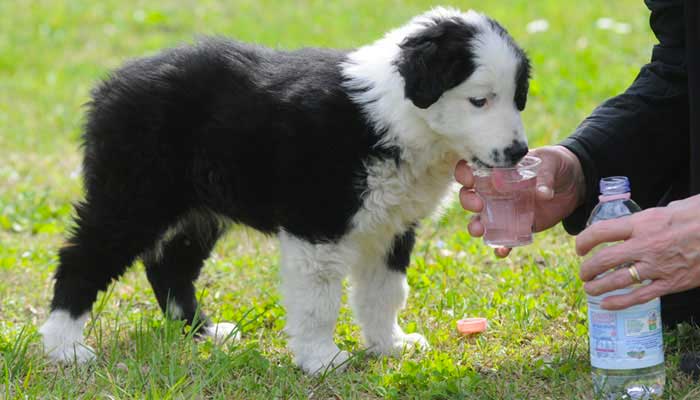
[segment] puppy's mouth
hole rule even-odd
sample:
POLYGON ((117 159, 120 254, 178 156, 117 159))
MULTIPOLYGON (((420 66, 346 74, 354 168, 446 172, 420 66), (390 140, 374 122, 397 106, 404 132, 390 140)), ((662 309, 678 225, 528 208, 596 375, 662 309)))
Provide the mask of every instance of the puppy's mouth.
POLYGON ((476 157, 473 157, 470 162, 471 167, 475 169, 482 169, 505 168, 512 168, 518 165, 519 161, 515 163, 506 163, 508 164, 503 163, 493 164, 487 163, 476 157))
POLYGON ((472 167, 476 168, 477 169, 489 169, 494 168, 494 166, 485 162, 480 159, 476 157, 472 157, 471 161, 472 167))

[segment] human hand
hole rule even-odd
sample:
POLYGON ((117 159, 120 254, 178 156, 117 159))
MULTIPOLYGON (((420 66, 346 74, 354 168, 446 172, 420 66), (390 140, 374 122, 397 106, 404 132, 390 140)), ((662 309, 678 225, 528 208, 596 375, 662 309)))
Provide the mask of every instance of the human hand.
MULTIPOLYGON (((584 198, 585 183, 581 166, 577 156, 563 146, 547 146, 530 151, 529 155, 536 156, 542 160, 537 177, 537 187, 535 201, 535 211, 534 228, 536 232, 550 228, 574 211, 584 198)), ((460 191, 460 201, 464 209, 476 213, 480 213, 484 206, 482 199, 477 195, 474 189, 475 180, 471 169, 466 162, 462 160, 457 165, 455 171, 455 179, 463 186, 460 191)), ((479 237, 484 234, 484 227, 481 222, 478 214, 473 215, 467 229, 472 236, 479 237)), ((506 257, 511 251, 507 248, 497 248, 494 253, 499 257, 506 257)))
POLYGON ((595 296, 629 286, 635 282, 627 268, 623 268, 598 279, 594 278, 616 266, 631 263, 635 266, 642 281, 651 280, 651 284, 637 288, 629 294, 606 297, 600 306, 605 309, 615 310, 645 303, 659 296, 683 291, 700 286, 700 194, 681 201, 673 202, 666 207, 653 208, 622 218, 598 222, 585 230, 576 238, 576 252, 583 257, 599 244, 610 242, 625 241, 600 250, 582 263, 579 275, 584 282, 584 290, 589 294, 595 296))

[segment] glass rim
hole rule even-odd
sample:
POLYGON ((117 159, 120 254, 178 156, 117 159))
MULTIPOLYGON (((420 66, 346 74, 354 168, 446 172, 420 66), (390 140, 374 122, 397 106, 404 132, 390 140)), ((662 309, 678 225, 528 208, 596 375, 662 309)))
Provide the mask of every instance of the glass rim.
POLYGON ((536 170, 542 162, 541 158, 531 155, 525 155, 515 166, 509 167, 483 167, 474 168, 475 172, 479 172, 489 174, 494 170, 503 171, 509 171, 536 170))

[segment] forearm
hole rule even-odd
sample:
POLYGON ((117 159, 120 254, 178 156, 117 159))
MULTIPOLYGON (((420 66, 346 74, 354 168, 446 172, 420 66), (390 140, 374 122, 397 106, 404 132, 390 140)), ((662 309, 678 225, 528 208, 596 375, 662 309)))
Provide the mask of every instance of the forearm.
POLYGON ((669 187, 674 174, 682 173, 687 169, 689 152, 687 89, 682 71, 677 71, 676 75, 671 74, 668 67, 650 64, 644 68, 635 82, 625 93, 607 101, 599 107, 579 126, 574 134, 561 143, 579 158, 585 178, 586 194, 582 205, 564 221, 565 228, 571 233, 576 233, 582 229, 590 212, 597 202, 597 182, 604 176, 622 175, 630 178, 634 199, 645 208, 655 206, 669 187), (662 77, 657 74, 660 67, 667 74, 662 77))

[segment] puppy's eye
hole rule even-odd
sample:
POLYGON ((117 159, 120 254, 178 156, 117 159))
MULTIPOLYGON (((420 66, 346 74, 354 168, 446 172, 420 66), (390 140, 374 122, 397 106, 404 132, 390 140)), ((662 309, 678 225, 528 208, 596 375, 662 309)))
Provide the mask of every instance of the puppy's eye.
POLYGON ((478 108, 480 108, 487 104, 487 99, 485 98, 469 98, 469 102, 474 106, 478 108))

